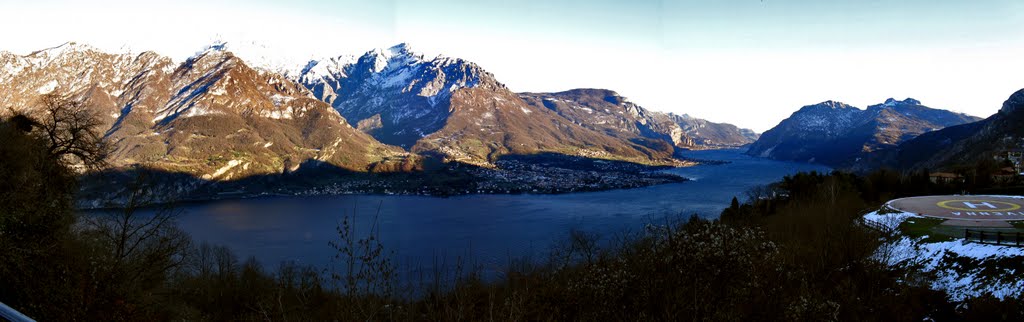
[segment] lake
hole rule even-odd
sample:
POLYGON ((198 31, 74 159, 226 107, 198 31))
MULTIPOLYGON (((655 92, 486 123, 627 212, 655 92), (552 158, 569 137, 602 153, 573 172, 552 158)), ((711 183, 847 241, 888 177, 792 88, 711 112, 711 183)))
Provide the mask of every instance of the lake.
POLYGON ((555 241, 564 240, 572 228, 608 236, 628 230, 637 231, 650 222, 664 222, 664 218, 685 218, 692 214, 714 218, 737 196, 741 199, 749 188, 777 181, 786 175, 802 171, 829 171, 825 166, 777 161, 745 156, 738 149, 688 152, 691 158, 730 161, 721 165, 706 165, 666 170, 686 177, 693 181, 634 189, 554 195, 468 195, 444 198, 420 196, 354 195, 308 197, 272 197, 192 203, 183 206, 177 223, 196 240, 228 246, 243 260, 251 256, 270 267, 276 267, 282 260, 325 267, 334 255, 327 241, 337 239, 336 226, 345 214, 356 213, 357 229, 365 232, 379 208, 380 236, 388 250, 394 250, 400 263, 429 266, 438 258, 470 257, 485 269, 502 267, 509 259, 531 255, 544 256, 555 241))

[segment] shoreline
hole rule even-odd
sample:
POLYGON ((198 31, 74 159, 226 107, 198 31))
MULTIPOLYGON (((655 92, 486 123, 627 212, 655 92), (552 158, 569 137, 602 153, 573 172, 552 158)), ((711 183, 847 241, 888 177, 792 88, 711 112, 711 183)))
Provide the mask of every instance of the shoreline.
MULTIPOLYGON (((638 166, 641 168, 606 170, 580 170, 532 164, 513 169, 467 171, 459 169, 435 173, 371 174, 342 176, 332 175, 308 175, 290 180, 279 180, 223 183, 219 182, 204 183, 186 178, 167 178, 157 179, 153 194, 164 198, 144 205, 150 207, 179 203, 185 203, 251 199, 263 197, 295 197, 365 195, 417 196, 444 198, 471 195, 549 195, 630 189, 691 181, 692 179, 664 171, 675 167, 638 166)), ((123 209, 125 204, 116 198, 124 194, 123 190, 117 191, 97 190, 103 188, 94 188, 80 193, 80 197, 76 198, 76 208, 80 211, 90 211, 107 209, 123 209)), ((695 165, 717 165, 728 162, 708 162, 695 165)), ((106 184, 99 187, 123 187, 117 184, 106 184)))
MULTIPOLYGON (((498 169, 479 168, 460 164, 450 164, 440 171, 393 173, 342 173, 313 169, 291 174, 250 178, 229 182, 207 181, 178 173, 153 172, 155 194, 165 198, 145 204, 146 208, 179 203, 197 203, 230 200, 240 200, 267 197, 305 197, 359 195, 402 196, 417 196, 443 198, 473 195, 550 195, 632 189, 667 184, 688 182, 694 179, 671 173, 666 170, 699 166, 713 166, 729 164, 733 161, 704 159, 678 155, 679 160, 689 164, 684 166, 646 165, 622 161, 590 159, 567 156, 537 158, 533 156, 515 156, 501 162, 498 169)), ((124 203, 117 200, 125 191, 111 191, 107 187, 123 187, 130 179, 130 174, 115 172, 113 180, 109 177, 84 185, 75 201, 78 211, 95 211, 107 209, 124 209, 124 203)), ((735 149, 712 149, 717 150, 739 150, 735 149)))
MULTIPOLYGON (((257 199, 262 198, 295 198, 318 197, 353 196, 384 196, 407 197, 422 197, 443 199, 467 196, 498 195, 533 195, 537 196, 558 195, 637 189, 661 185, 683 183, 693 181, 689 178, 678 176, 681 180, 669 181, 633 186, 617 186, 597 189, 577 190, 497 192, 491 191, 476 191, 465 193, 441 194, 429 194, 409 192, 348 191, 335 193, 331 192, 318 193, 314 192, 300 192, 292 194, 285 193, 267 192, 248 194, 235 194, 220 196, 211 196, 207 198, 190 198, 167 202, 152 203, 139 207, 143 209, 172 205, 178 205, 197 204, 224 201, 257 199)), ((124 207, 76 207, 76 211, 100 211, 124 209, 124 207)))

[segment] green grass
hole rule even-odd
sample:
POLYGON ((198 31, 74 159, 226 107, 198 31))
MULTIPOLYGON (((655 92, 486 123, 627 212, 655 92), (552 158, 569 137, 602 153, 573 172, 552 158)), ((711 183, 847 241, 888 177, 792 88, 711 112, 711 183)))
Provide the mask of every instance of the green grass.
POLYGON ((928 236, 922 241, 927 243, 932 242, 941 242, 953 240, 956 236, 952 235, 957 230, 942 229, 941 223, 946 220, 931 218, 909 218, 898 226, 898 228, 902 234, 914 238, 918 238, 924 236, 928 236))

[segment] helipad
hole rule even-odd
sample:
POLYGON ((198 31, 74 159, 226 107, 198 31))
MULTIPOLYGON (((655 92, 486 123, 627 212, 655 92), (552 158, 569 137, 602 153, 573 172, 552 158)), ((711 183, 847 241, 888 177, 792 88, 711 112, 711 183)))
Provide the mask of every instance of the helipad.
POLYGON ((888 202, 887 206, 895 210, 922 215, 922 216, 959 221, 974 222, 986 222, 1000 226, 1004 225, 1009 226, 1006 221, 1024 220, 1024 197, 1016 196, 974 195, 944 195, 942 196, 927 196, 896 199, 888 202))

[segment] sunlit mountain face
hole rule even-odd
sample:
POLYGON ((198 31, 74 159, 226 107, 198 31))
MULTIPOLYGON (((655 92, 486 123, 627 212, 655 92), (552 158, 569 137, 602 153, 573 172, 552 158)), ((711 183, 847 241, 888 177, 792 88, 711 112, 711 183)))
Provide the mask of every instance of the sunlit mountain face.
POLYGON ((1024 4, 1009 0, 941 1, 593 1, 539 0, 495 1, 300 1, 180 0, 173 3, 47 0, 3 3, 0 32, 0 320, 25 321, 450 321, 793 321, 1024 321, 1024 131, 1024 32, 1024 4))

